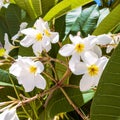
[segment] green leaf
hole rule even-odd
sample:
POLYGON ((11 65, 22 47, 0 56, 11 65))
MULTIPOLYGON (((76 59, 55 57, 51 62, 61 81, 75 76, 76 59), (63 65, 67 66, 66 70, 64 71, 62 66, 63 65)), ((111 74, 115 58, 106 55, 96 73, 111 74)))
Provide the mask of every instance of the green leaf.
POLYGON ((56 4, 56 0, 41 0, 42 6, 42 16, 43 16, 56 4))
POLYGON ((82 9, 82 7, 80 7, 76 9, 71 11, 66 14, 66 27, 65 34, 67 35, 70 31, 73 25, 78 17, 81 13, 82 9))
MULTIPOLYGON (((48 112, 47 115, 51 118, 52 118, 57 114, 63 112, 68 112, 73 110, 73 108, 68 102, 63 94, 60 90, 59 88, 58 90, 57 90, 53 93, 52 97, 49 101, 47 105, 46 110, 48 112)), ((90 100, 91 100, 94 95, 94 91, 90 91, 86 93, 84 93, 82 94, 79 89, 71 88, 67 88, 69 87, 65 88, 64 89, 70 98, 74 103, 77 107, 80 107, 86 103, 90 100)))
POLYGON ((84 9, 76 21, 73 25, 71 31, 71 33, 76 34, 79 30, 81 32, 81 36, 85 37, 92 33, 96 27, 99 16, 99 10, 97 5, 92 5, 91 7, 84 9))
POLYGON ((100 80, 100 82, 94 98, 92 103, 91 112, 91 120, 119 120, 120 118, 120 86, 120 43, 113 53, 104 71, 100 80))
POLYGON ((120 4, 110 12, 105 19, 101 22, 97 28, 93 33, 93 35, 98 35, 107 33, 112 31, 120 21, 120 13, 119 15, 120 8, 120 4))
POLYGON ((14 4, 10 4, 7 9, 5 15, 5 20, 9 34, 11 37, 16 34, 19 29, 19 26, 21 22, 21 10, 18 6, 14 4))
POLYGON ((32 47, 26 47, 20 46, 18 54, 22 56, 34 56, 33 50, 32 47))
POLYGON ((32 19, 34 19, 41 15, 42 14, 41 1, 42 0, 15 0, 16 4, 25 10, 26 10, 29 15, 32 19))
POLYGON ((62 1, 55 6, 45 15, 44 20, 50 21, 51 19, 60 17, 61 16, 67 12, 77 7, 82 6, 93 1, 94 0, 84 0, 86 1, 80 0, 71 0, 67 1, 69 0, 64 0, 62 1))

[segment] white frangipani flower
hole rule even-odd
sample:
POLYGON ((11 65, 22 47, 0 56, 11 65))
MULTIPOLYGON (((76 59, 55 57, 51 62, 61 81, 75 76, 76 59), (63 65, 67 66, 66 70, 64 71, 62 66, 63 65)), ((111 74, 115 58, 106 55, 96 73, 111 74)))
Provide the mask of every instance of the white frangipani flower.
POLYGON ((11 51, 16 48, 18 48, 18 46, 13 46, 9 41, 7 33, 5 33, 4 38, 5 44, 4 42, 4 47, 5 51, 4 56, 6 57, 10 52, 11 51))
POLYGON ((16 33, 18 34, 16 34, 10 39, 13 40, 13 45, 14 43, 19 37, 23 35, 21 32, 21 30, 25 29, 27 27, 28 23, 27 22, 23 22, 20 24, 20 28, 18 32, 16 33))
POLYGON ((98 57, 95 53, 91 52, 86 52, 83 57, 84 62, 81 62, 77 60, 75 62, 75 59, 73 58, 70 60, 69 65, 70 68, 73 73, 77 75, 83 74, 82 79, 80 81, 80 90, 82 91, 86 91, 92 88, 93 87, 97 86, 102 73, 108 60, 106 57, 104 57, 98 58, 98 57))
POLYGON ((43 50, 44 50, 48 52, 51 48, 51 43, 55 43, 58 42, 59 38, 59 36, 57 32, 51 32, 48 26, 48 23, 43 21, 40 17, 38 20, 37 19, 34 25, 34 28, 28 28, 21 31, 22 33, 26 35, 24 39, 22 40, 21 40, 20 44, 25 47, 28 47, 32 45, 33 51, 36 56, 40 56, 38 55, 41 54, 43 50))
POLYGON ((33 60, 27 57, 22 57, 18 56, 20 57, 15 61, 17 62, 13 63, 9 70, 10 73, 16 76, 19 84, 22 84, 26 92, 29 92, 33 90, 35 86, 36 87, 41 89, 45 89, 46 85, 46 82, 44 78, 40 74, 44 69, 44 68, 43 64, 39 61, 34 62, 33 60))
POLYGON ((85 52, 92 49, 95 44, 94 38, 96 37, 94 36, 89 36, 83 39, 79 37, 81 36, 74 36, 70 35, 70 39, 72 43, 73 44, 67 44, 62 47, 59 51, 59 52, 62 56, 66 56, 67 57, 72 55, 73 56, 79 56, 79 57, 83 55, 84 53, 85 52))
POLYGON ((0 114, 0 120, 19 120, 19 119, 16 112, 16 108, 12 108, 10 109, 11 108, 7 109, 3 112, 0 114))

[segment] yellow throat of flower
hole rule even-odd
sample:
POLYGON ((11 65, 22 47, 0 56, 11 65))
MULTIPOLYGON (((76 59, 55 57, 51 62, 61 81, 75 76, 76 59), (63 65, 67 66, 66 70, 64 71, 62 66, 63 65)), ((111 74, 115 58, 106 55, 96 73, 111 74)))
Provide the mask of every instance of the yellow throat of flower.
POLYGON ((41 41, 43 37, 44 36, 40 33, 36 34, 36 39, 37 41, 41 41))
POLYGON ((85 45, 82 43, 78 43, 80 44, 76 44, 75 48, 76 52, 80 53, 84 51, 85 45))
POLYGON ((29 68, 31 73, 35 74, 37 70, 36 66, 30 66, 30 68, 29 68))
POLYGON ((93 64, 94 65, 89 66, 88 68, 88 72, 90 76, 94 76, 98 75, 99 70, 98 66, 97 66, 93 64))
POLYGON ((50 37, 51 33, 46 29, 45 28, 44 32, 46 36, 50 37))

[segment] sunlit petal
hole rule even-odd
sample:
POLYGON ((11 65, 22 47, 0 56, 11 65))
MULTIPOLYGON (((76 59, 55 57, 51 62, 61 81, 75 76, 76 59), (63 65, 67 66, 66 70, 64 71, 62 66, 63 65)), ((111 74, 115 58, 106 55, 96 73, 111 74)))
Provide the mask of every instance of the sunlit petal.
POLYGON ((36 87, 41 89, 45 89, 46 85, 46 82, 44 78, 39 74, 38 73, 35 77, 35 85, 36 87))
POLYGON ((98 57, 94 52, 90 51, 85 51, 87 52, 83 52, 85 53, 81 55, 83 56, 81 56, 83 61, 89 64, 94 64, 96 61, 97 63, 98 57))
POLYGON ((29 36, 25 36, 24 39, 21 40, 20 43, 22 46, 27 47, 31 46, 34 42, 35 42, 33 38, 29 36))
POLYGON ((63 46, 59 51, 59 53, 63 56, 67 56, 65 57, 72 55, 73 49, 74 51, 74 46, 71 44, 67 44, 63 46))
POLYGON ((90 90, 94 83, 94 80, 91 76, 90 78, 88 74, 84 74, 86 75, 83 75, 81 80, 80 81, 80 89, 81 91, 85 91, 90 90))
POLYGON ((96 45, 92 48, 92 51, 96 53, 98 56, 99 57, 103 56, 102 55, 102 51, 100 47, 96 45))
POLYGON ((97 39, 96 43, 100 45, 104 45, 111 44, 109 43, 113 40, 112 39, 109 35, 103 34, 101 36, 100 34, 97 38, 97 39))
POLYGON ((70 59, 69 63, 69 67, 72 72, 73 73, 77 75, 84 74, 87 70, 86 64, 84 62, 80 62, 79 59, 74 56, 70 59))
POLYGON ((20 31, 22 32, 20 33, 31 36, 35 36, 39 31, 36 30, 32 28, 27 28, 20 31))
POLYGON ((56 32, 52 32, 50 37, 51 39, 51 43, 57 43, 59 40, 59 34, 56 32))
POLYGON ((33 44, 32 49, 33 47, 33 51, 36 56, 40 56, 38 55, 41 54, 43 49, 42 44, 39 42, 35 42, 37 43, 33 44))

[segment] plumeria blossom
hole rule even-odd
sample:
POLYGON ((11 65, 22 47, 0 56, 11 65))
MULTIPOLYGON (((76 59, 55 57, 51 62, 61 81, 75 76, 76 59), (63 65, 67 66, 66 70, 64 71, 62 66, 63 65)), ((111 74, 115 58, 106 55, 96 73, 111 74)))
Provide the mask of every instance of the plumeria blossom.
POLYGON ((98 85, 99 80, 104 69, 108 60, 106 57, 102 57, 98 58, 98 56, 93 52, 86 52, 83 57, 83 61, 85 62, 80 62, 79 60, 74 58, 74 57, 70 60, 69 65, 69 67, 73 73, 77 75, 82 75, 83 73, 83 75, 80 81, 80 90, 82 91, 86 91, 98 85))
POLYGON ((7 57, 10 52, 11 51, 16 48, 18 48, 18 46, 15 46, 10 43, 8 37, 7 33, 5 33, 4 38, 5 44, 4 42, 4 47, 1 47, 0 50, 0 54, 1 52, 0 56, 2 56, 7 57))
POLYGON ((32 45, 33 51, 36 56, 40 56, 38 55, 41 54, 44 49, 47 53, 51 48, 51 43, 57 43, 59 39, 59 36, 57 32, 51 32, 48 26, 48 23, 43 21, 40 17, 39 19, 37 19, 35 23, 33 28, 28 28, 21 31, 21 33, 25 34, 26 35, 24 39, 22 40, 21 40, 20 44, 25 47, 28 47, 32 45))
POLYGON ((7 33, 6 32, 4 38, 5 42, 4 47, 6 55, 7 54, 9 54, 11 50, 16 49, 14 48, 18 48, 18 46, 13 46, 9 41, 7 33))
POLYGON ((19 119, 16 112, 16 108, 12 108, 10 109, 11 108, 7 109, 3 112, 0 114, 0 120, 19 120, 19 119))
POLYGON ((34 62, 31 58, 25 57, 23 57, 19 56, 15 63, 13 63, 9 70, 11 74, 12 74, 16 76, 19 84, 22 84, 26 92, 29 92, 33 90, 35 86, 36 87, 41 89, 45 89, 46 85, 46 81, 45 80, 40 73, 44 70, 44 66, 43 65, 40 61, 36 61, 34 62))
POLYGON ((23 35, 21 32, 21 31, 27 27, 28 23, 27 22, 23 22, 20 24, 20 28, 18 32, 16 33, 18 34, 16 34, 10 39, 13 40, 13 45, 14 43, 19 37, 23 35))
POLYGON ((79 36, 73 36, 71 35, 69 36, 72 43, 73 44, 67 44, 62 47, 59 51, 59 52, 62 56, 66 56, 67 57, 73 55, 71 56, 75 56, 78 58, 83 55, 85 52, 90 50, 94 47, 95 43, 94 38, 95 40, 95 36, 89 36, 83 39, 79 36), (79 57, 77 57, 78 55, 79 57))

